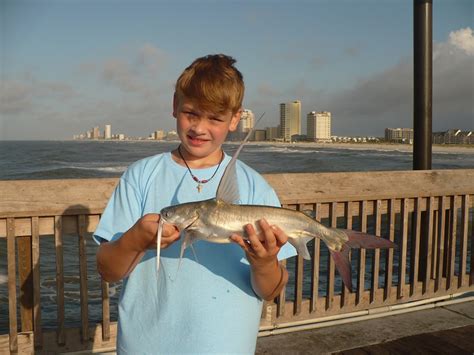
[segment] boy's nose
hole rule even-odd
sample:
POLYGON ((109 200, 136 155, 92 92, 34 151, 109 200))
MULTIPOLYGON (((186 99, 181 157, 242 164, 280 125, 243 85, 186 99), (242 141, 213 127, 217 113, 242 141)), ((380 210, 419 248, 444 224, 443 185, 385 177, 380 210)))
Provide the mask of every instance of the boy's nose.
POLYGON ((204 132, 204 125, 203 120, 196 118, 198 119, 194 119, 191 123, 191 128, 194 132, 199 133, 204 132))

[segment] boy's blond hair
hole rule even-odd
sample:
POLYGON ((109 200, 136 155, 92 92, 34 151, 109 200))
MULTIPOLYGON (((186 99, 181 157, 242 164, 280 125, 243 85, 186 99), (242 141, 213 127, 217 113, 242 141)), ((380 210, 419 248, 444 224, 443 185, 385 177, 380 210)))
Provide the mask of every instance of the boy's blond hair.
POLYGON ((239 70, 235 68, 234 64, 236 60, 229 56, 222 54, 217 54, 213 55, 209 55, 196 59, 190 66, 185 69, 176 82, 175 90, 175 94, 178 100, 184 97, 194 102, 200 108, 204 110, 221 114, 230 111, 235 114, 241 109, 244 93, 244 86, 243 77, 239 70))

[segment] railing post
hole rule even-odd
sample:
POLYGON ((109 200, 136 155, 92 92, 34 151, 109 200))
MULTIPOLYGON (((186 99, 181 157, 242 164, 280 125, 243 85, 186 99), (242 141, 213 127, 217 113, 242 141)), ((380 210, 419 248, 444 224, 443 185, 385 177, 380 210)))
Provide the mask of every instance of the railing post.
MULTIPOLYGON (((413 16, 414 22, 413 31, 414 65, 414 135, 413 158, 413 170, 430 170, 432 166, 432 0, 413 0, 413 16)), ((421 213, 421 246, 426 245, 428 238, 427 231, 429 230, 426 212, 421 213)), ((426 272, 426 262, 428 250, 421 248, 419 263, 419 280, 423 280, 426 272)))

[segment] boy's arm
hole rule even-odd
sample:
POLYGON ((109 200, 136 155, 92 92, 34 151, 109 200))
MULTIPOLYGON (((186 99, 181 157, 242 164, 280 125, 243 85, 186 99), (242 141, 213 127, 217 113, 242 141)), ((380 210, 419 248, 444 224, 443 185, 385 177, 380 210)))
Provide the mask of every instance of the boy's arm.
MULTIPOLYGON (((102 243, 99 247, 97 254, 97 265, 98 271, 104 280, 110 282, 115 282, 124 278, 130 274, 141 259, 147 249, 156 248, 156 236, 160 214, 147 214, 141 218, 126 232, 118 240, 102 243)), ((179 239, 179 233, 172 225, 164 224, 161 248, 165 248, 178 239, 179 239)))
POLYGON ((270 226, 266 220, 262 219, 259 223, 262 230, 262 235, 259 239, 253 226, 249 224, 245 227, 248 235, 248 241, 244 241, 242 237, 234 234, 231 239, 241 246, 245 251, 250 264, 251 272, 251 281, 254 291, 262 298, 269 301, 277 297, 288 281, 288 273, 285 267, 278 262, 277 256, 280 249, 287 241, 287 236, 281 229, 275 226, 270 226))

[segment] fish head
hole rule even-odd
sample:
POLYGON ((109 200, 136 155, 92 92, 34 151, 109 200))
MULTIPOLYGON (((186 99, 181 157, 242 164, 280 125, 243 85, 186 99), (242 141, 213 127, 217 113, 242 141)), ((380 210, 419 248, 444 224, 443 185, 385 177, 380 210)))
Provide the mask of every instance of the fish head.
POLYGON ((181 204, 164 208, 160 212, 161 217, 164 223, 171 224, 175 226, 181 231, 187 228, 199 218, 199 214, 195 204, 191 203, 184 203, 186 204, 181 204))

